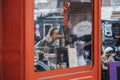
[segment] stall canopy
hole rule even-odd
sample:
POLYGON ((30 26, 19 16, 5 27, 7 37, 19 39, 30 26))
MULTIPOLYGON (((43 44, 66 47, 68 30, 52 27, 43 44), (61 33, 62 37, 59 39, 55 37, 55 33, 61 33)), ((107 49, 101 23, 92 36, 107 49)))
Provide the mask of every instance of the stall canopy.
POLYGON ((102 14, 101 12, 101 19, 104 20, 112 20, 115 19, 113 20, 120 19, 120 8, 116 8, 116 10, 114 10, 114 8, 110 6, 111 7, 102 7, 101 10, 102 14))

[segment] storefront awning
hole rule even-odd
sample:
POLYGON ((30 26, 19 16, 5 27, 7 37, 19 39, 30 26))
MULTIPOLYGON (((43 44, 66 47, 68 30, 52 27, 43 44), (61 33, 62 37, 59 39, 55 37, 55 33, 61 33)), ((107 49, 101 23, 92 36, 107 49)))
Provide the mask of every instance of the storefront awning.
POLYGON ((120 19, 120 11, 112 11, 111 19, 120 19))

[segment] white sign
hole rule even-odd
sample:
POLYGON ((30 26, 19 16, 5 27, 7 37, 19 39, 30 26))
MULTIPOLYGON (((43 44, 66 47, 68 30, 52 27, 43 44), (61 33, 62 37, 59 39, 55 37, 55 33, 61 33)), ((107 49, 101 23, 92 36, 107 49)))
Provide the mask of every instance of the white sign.
POLYGON ((76 48, 68 48, 68 55, 69 63, 69 67, 77 67, 78 66, 77 61, 77 53, 76 48))

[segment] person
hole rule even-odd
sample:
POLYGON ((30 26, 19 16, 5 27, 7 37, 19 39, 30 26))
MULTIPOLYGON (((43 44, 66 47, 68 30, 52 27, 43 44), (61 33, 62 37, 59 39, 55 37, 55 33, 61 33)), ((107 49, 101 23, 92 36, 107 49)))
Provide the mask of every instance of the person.
POLYGON ((108 70, 108 66, 109 62, 116 61, 114 59, 115 53, 113 52, 113 48, 109 47, 107 47, 104 52, 102 56, 101 55, 102 63, 102 80, 108 80, 108 74, 107 76, 108 71, 106 70, 108 70))
POLYGON ((36 44, 41 38, 40 29, 39 31, 40 26, 41 25, 37 24, 35 26, 35 39, 36 43, 35 41, 36 44))
POLYGON ((58 47, 59 47, 59 38, 62 38, 63 36, 64 35, 60 35, 59 32, 58 28, 50 28, 47 35, 45 36, 47 37, 42 38, 44 39, 40 41, 34 46, 43 46, 41 47, 45 46, 50 47, 55 47, 53 48, 58 47))
POLYGON ((37 43, 35 45, 35 51, 39 50, 41 50, 39 51, 43 53, 39 53, 39 59, 37 63, 36 61, 37 66, 36 67, 36 71, 48 70, 52 69, 56 69, 56 66, 54 65, 57 65, 51 62, 49 62, 48 57, 48 53, 52 54, 51 53, 53 54, 56 50, 54 50, 54 48, 58 48, 59 46, 59 38, 62 38, 63 37, 62 33, 60 36, 58 28, 52 27, 54 28, 50 28, 46 36, 47 37, 45 37, 37 43), (38 68, 41 67, 40 69, 38 68))

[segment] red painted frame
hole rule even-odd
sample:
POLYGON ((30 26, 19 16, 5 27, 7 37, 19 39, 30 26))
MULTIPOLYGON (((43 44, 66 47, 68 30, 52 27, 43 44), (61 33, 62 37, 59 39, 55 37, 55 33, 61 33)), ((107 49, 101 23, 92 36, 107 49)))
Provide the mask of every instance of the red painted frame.
MULTIPOLYGON (((92 74, 90 75, 96 77, 94 78, 98 80, 100 79, 99 75, 100 77, 100 70, 101 72, 100 63, 100 46, 97 45, 100 45, 100 3, 99 1, 101 0, 94 0, 94 65, 92 69, 91 70, 91 66, 80 67, 74 68, 70 68, 58 70, 49 71, 41 72, 34 72, 35 74, 35 78, 44 79, 49 80, 50 79, 54 80, 52 79, 70 79, 80 77, 80 73, 82 76, 83 74, 87 76, 88 74, 92 74), (72 74, 70 74, 74 72, 78 72, 79 73, 72 74), (62 75, 60 74, 64 74, 64 76, 62 75), (87 71, 84 71, 85 70, 87 71)), ((34 37, 30 35, 32 35, 30 32, 33 32, 33 27, 32 25, 30 28, 30 25, 28 25, 29 29, 26 27, 27 29, 25 29, 29 32, 26 32, 26 34, 28 33, 30 34, 26 35, 27 41, 27 39, 31 40, 30 42, 26 41, 26 45, 28 45, 26 49, 27 50, 28 48, 28 52, 25 53, 29 53, 29 54, 27 56, 30 56, 30 51, 31 53, 32 56, 33 55, 33 51, 32 47, 33 49, 32 45, 30 48, 30 44, 33 45, 32 42, 33 38, 34 37)), ((31 23, 32 23, 33 26, 33 22, 32 20, 33 17, 30 16, 34 14, 32 14, 34 12, 30 9, 32 8, 33 10, 32 6, 31 8, 29 6, 31 5, 27 3, 25 6, 27 6, 25 7, 29 9, 24 10, 27 12, 25 13, 30 15, 27 15, 26 16, 26 20, 27 18, 26 22, 31 23), (28 13, 32 13, 30 14, 28 13), (30 17, 31 19, 29 19, 30 17)), ((28 61, 29 63, 30 64, 25 63, 28 65, 30 65, 33 66, 33 64, 31 65, 31 63, 33 60, 33 58, 31 57, 28 58, 32 60, 29 60, 29 62, 27 58, 27 63, 28 61)), ((29 71, 28 69, 26 72, 29 71)), ((32 5, 32 3, 30 4, 32 5)), ((32 70, 32 67, 31 68, 32 70)))
POLYGON ((0 80, 2 80, 2 53, 1 55, 2 51, 2 0, 0 0, 0 39, 1 37, 0 44, 0 80))
POLYGON ((101 25, 101 21, 100 12, 101 7, 100 0, 94 0, 94 52, 94 63, 93 68, 91 65, 89 66, 80 67, 63 69, 59 70, 55 70, 42 72, 34 72, 34 0, 1 0, 3 1, 2 4, 3 9, 2 12, 3 16, 2 23, 2 27, 0 27, 0 28, 4 32, 0 33, 3 36, 0 36, 2 38, 1 53, 0 55, 2 55, 2 74, 1 72, 2 78, 4 80, 37 80, 35 79, 42 80, 40 79, 45 80, 67 80, 71 79, 76 80, 74 79, 83 80, 101 80, 101 62, 100 58, 101 54, 101 37, 100 33, 101 29, 100 30, 101 25))

